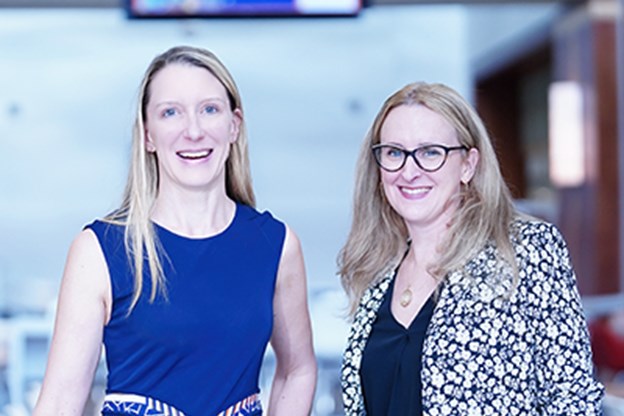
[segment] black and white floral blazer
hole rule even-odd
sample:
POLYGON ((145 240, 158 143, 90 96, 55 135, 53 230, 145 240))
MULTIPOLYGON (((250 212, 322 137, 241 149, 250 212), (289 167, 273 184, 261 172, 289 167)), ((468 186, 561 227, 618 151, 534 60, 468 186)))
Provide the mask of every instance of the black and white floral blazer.
MULTIPOLYGON (((511 282, 509 275, 497 269, 496 248, 490 245, 481 250, 466 266, 464 270, 450 273, 442 284, 423 347, 423 411, 426 416, 546 415, 585 416, 601 415, 602 386, 593 379, 588 333, 572 267, 564 240, 554 225, 539 221, 519 220, 513 224, 517 234, 513 241, 519 269, 518 287, 511 296, 503 296, 511 282)), ((365 412, 359 374, 362 355, 379 308, 394 276, 394 270, 365 292, 356 312, 343 358, 342 375, 343 400, 346 416, 364 416, 365 412)))

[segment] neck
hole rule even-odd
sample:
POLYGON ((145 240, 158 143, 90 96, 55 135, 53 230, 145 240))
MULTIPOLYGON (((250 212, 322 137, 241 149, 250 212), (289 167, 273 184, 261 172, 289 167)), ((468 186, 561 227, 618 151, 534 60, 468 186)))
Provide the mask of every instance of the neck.
POLYGON ((224 189, 208 191, 201 191, 177 188, 164 190, 160 189, 150 216, 153 221, 181 235, 192 237, 204 237, 216 234, 224 230, 231 221, 235 210, 235 203, 227 195, 224 189))
POLYGON ((413 271, 417 269, 419 270, 426 271, 430 265, 436 262, 439 255, 437 242, 435 243, 431 242, 428 244, 415 245, 413 241, 412 242, 408 252, 400 267, 403 269, 407 269, 413 271))
POLYGON ((426 222, 405 222, 409 236, 411 240, 411 251, 418 255, 417 258, 423 258, 421 254, 430 256, 436 253, 434 257, 437 258, 437 253, 439 245, 444 242, 449 231, 450 224, 457 207, 453 206, 449 206, 439 217, 432 221, 426 222))
POLYGON ((422 258, 421 253, 426 254, 430 254, 436 250, 439 245, 445 238, 448 232, 448 227, 446 223, 440 225, 419 227, 408 224, 407 226, 409 235, 411 240, 410 251, 418 254, 417 258, 422 258))

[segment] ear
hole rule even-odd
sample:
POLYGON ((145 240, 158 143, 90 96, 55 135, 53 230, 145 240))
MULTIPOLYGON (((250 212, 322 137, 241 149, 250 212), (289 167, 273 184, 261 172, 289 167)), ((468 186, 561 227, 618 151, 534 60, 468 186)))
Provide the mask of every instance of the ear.
POLYGON ((145 131, 145 147, 147 151, 147 152, 152 153, 156 152, 156 148, 150 135, 148 131, 146 129, 145 131))
POLYGON ((241 110, 237 108, 237 109, 233 110, 233 116, 231 121, 230 130, 230 142, 232 143, 236 141, 238 137, 240 131, 240 127, 243 119, 243 115, 241 110))
POLYGON ((480 159, 480 155, 479 151, 475 148, 471 148, 467 153, 467 154, 463 161, 461 179, 462 184, 468 184, 473 177, 475 173, 480 159))

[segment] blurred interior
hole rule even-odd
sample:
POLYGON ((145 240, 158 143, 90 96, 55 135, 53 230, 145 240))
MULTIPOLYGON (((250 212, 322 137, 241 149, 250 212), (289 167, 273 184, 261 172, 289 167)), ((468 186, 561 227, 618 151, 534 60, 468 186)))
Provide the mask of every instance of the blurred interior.
MULTIPOLYGON (((624 43, 624 0, 550 1, 468 1, 370 0, 356 16, 272 17, 130 18, 122 0, 0 0, 0 416, 29 416, 43 376, 59 284, 69 243, 85 224, 115 208, 124 186, 135 95, 143 72, 154 55, 175 44, 193 44, 213 50, 231 70, 241 89, 249 130, 252 171, 259 209, 268 209, 295 229, 303 243, 319 373, 314 415, 342 415, 339 382, 340 355, 346 338, 345 301, 336 274, 336 257, 349 228, 355 161, 361 140, 385 97, 407 83, 419 80, 447 83, 473 102, 493 136, 503 172, 520 209, 558 225, 568 243, 591 332, 596 373, 607 388, 605 416, 624 415, 624 220, 624 43)), ((103 361, 97 372, 86 415, 97 415, 106 375, 103 361)), ((262 378, 262 394, 268 393, 273 358, 269 350, 262 378)))

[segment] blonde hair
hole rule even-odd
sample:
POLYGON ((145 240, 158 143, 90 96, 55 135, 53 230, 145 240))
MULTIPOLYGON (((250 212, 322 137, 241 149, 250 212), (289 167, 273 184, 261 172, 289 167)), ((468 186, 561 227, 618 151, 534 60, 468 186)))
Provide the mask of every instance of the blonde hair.
MULTIPOLYGON (((104 220, 125 226, 125 243, 126 251, 134 273, 134 288, 132 300, 128 313, 130 313, 138 301, 143 290, 143 277, 144 261, 147 260, 151 283, 150 302, 154 301, 159 292, 166 297, 166 279, 163 273, 161 251, 150 218, 150 214, 157 195, 159 179, 158 165, 155 153, 146 152, 145 140, 146 111, 151 95, 150 86, 156 74, 170 64, 181 64, 194 66, 206 69, 216 77, 226 89, 231 110, 243 111, 240 94, 233 78, 221 61, 210 51, 196 47, 180 46, 174 47, 155 57, 147 68, 141 83, 137 101, 136 114, 133 131, 130 169, 121 205, 118 210, 107 216, 104 220)), ((242 118, 237 139, 231 146, 230 153, 226 163, 226 193, 234 201, 251 206, 255 206, 255 198, 252 186, 248 156, 247 135, 244 119, 242 118)))
POLYGON ((357 162, 352 225, 347 240, 338 257, 339 276, 350 301, 350 315, 354 313, 365 290, 398 265, 407 248, 408 232, 402 217, 386 201, 384 191, 380 185, 381 177, 370 147, 380 142, 380 132, 385 119, 392 109, 405 105, 422 105, 444 117, 456 130, 460 144, 479 151, 480 157, 474 176, 468 184, 462 186, 459 208, 455 213, 446 239, 443 243, 445 248, 437 262, 430 270, 437 279, 442 279, 451 271, 461 269, 472 256, 489 242, 493 242, 501 254, 501 260, 512 267, 516 279, 517 273, 509 230, 515 211, 510 193, 503 179, 491 140, 480 118, 470 104, 454 90, 444 85, 419 82, 407 85, 392 95, 384 102, 364 140, 357 162))

